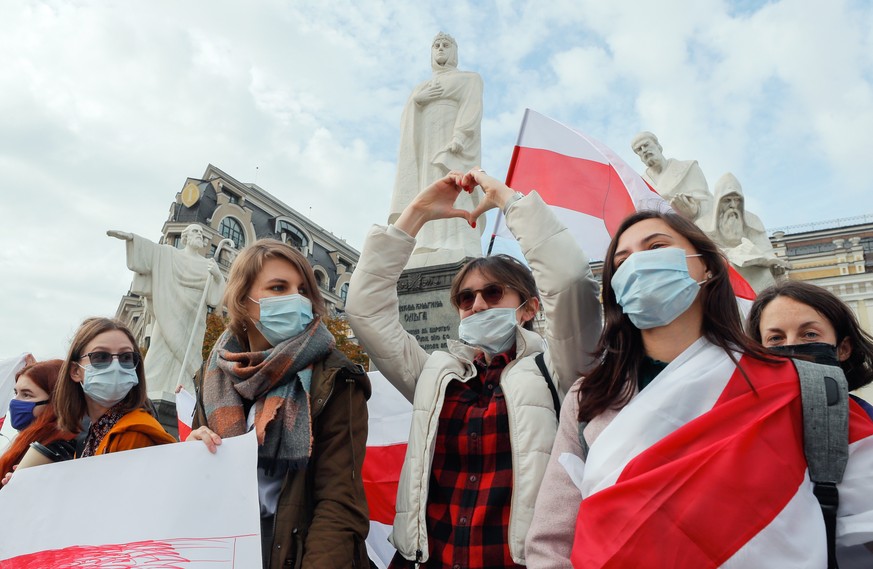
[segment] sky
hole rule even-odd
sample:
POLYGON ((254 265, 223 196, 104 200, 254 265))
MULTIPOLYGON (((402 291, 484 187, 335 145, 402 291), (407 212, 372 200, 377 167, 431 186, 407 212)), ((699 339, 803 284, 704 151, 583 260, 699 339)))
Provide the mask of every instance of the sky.
POLYGON ((253 182, 360 250, 368 226, 386 220, 395 171, 401 110, 414 86, 430 76, 430 44, 437 31, 451 33, 459 44, 459 69, 479 72, 485 84, 481 166, 504 178, 525 107, 531 108, 604 142, 636 169, 644 168, 629 146, 635 133, 646 129, 658 135, 667 157, 698 161, 712 188, 720 175, 731 171, 742 183, 747 205, 771 229, 873 213, 868 155, 873 134, 873 2, 844 0, 602 2, 597 0, 443 2, 335 1, 130 0, 125 2, 0 0, 0 359, 31 351, 37 358, 63 357, 74 329, 88 315, 113 316, 131 281, 122 243, 105 235, 112 228, 158 240, 172 203, 188 177, 199 178, 210 162, 242 182, 253 182))

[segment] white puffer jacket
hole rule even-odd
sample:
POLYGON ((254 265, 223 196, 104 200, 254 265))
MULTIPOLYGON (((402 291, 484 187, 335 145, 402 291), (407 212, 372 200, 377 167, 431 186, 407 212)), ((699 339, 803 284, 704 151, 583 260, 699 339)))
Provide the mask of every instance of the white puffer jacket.
MULTIPOLYGON (((582 371, 586 370, 601 329, 599 290, 585 255, 535 191, 511 205, 505 221, 519 243, 537 282, 546 317, 546 341, 534 332, 517 327, 516 359, 505 367, 500 380, 507 404, 513 461, 513 484, 509 530, 510 553, 516 562, 524 564, 524 540, 532 519, 535 501, 557 430, 557 419, 548 387, 534 360, 536 354, 546 351, 545 361, 562 398, 582 371)), ((474 358, 478 350, 457 342, 450 342, 449 351, 427 354, 400 324, 396 283, 414 248, 415 240, 395 227, 374 226, 367 238, 357 267, 352 276, 346 308, 352 329, 379 370, 414 406, 409 443, 398 489, 397 508, 391 542, 406 559, 426 562, 429 556, 425 522, 429 479, 438 423, 447 384, 453 380, 466 381, 475 376, 474 358)))

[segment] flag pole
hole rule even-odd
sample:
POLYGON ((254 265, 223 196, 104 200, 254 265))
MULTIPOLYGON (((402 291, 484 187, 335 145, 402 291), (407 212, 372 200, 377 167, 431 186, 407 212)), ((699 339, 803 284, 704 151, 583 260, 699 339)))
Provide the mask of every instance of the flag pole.
MULTIPOLYGON (((505 180, 506 186, 512 187, 511 183, 519 151, 519 143, 521 139, 521 133, 523 132, 528 113, 528 109, 526 109, 522 122, 517 143, 514 147, 507 174, 505 180)), ((502 210, 499 209, 492 234, 486 254, 486 257, 491 255, 497 234, 503 214, 502 210)))
POLYGON ((503 217, 502 211, 498 211, 497 218, 495 221, 495 223, 486 253, 486 257, 490 256, 494 245, 501 218, 503 217))

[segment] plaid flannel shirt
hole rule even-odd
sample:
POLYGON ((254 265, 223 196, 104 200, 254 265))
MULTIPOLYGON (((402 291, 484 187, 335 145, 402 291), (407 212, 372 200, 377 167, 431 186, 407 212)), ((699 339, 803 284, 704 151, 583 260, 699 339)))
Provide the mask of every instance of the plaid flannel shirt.
MULTIPOLYGON (((481 355, 474 361, 478 374, 467 382, 452 381, 447 387, 444 403, 440 414, 426 509, 426 523, 430 554, 428 562, 420 567, 463 569, 499 569, 524 567, 513 562, 510 554, 508 536, 512 489, 512 458, 506 402, 499 382, 502 370, 515 356, 515 347, 494 357, 488 366, 481 355)), ((398 552, 390 565, 391 569, 411 569, 415 564, 402 558, 398 552)))

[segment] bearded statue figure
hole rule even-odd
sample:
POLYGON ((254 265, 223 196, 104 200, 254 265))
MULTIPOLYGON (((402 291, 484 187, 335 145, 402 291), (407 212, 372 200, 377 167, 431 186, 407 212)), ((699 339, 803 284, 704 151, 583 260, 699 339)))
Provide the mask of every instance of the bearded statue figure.
POLYGON ((107 231, 107 235, 126 241, 127 267, 135 273, 130 291, 144 297, 154 320, 148 352, 144 361, 151 399, 173 400, 177 384, 194 393, 193 377, 202 365, 201 349, 206 327, 207 306, 219 306, 225 287, 224 277, 214 260, 205 258, 200 251, 207 245, 201 225, 191 224, 181 234, 182 250, 166 244, 158 244, 135 234, 114 230, 107 231))
POLYGON ((727 258, 751 286, 757 292, 773 284, 776 279, 784 275, 788 263, 776 257, 763 225, 759 217, 745 209, 742 187, 736 177, 730 173, 726 173, 715 184, 715 205, 710 216, 702 220, 698 220, 698 224, 722 250, 727 258))
POLYGON ((700 220, 706 218, 712 208, 712 198, 703 172, 696 160, 680 160, 664 157, 663 149, 656 135, 646 130, 637 134, 631 142, 631 147, 646 167, 642 175, 645 181, 658 192, 661 197, 665 199, 676 212, 699 224, 700 220))

